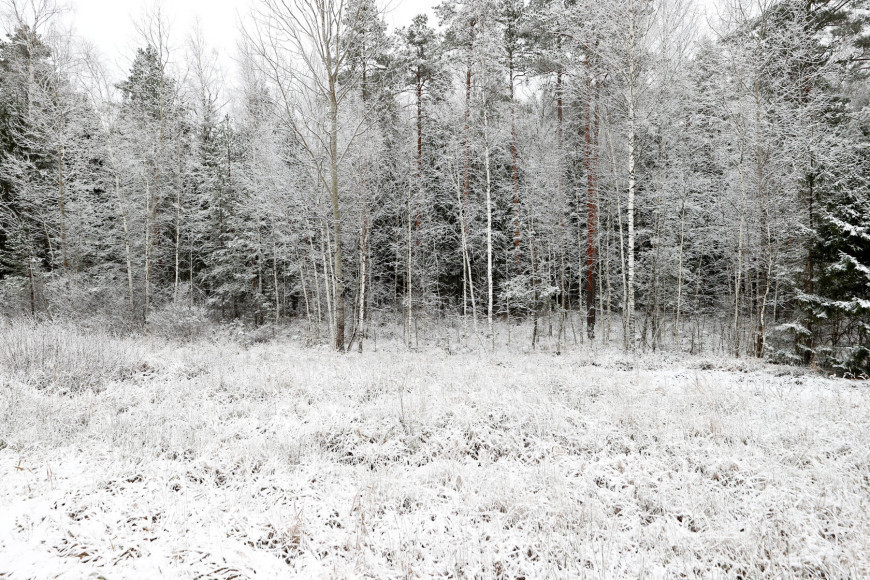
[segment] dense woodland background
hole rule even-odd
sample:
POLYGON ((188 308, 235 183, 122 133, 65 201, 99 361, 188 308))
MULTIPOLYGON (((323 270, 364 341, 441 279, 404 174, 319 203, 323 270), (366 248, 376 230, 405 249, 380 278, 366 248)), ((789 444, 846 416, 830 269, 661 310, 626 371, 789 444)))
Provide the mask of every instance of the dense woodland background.
POLYGON ((302 323, 309 341, 361 349, 375 327, 400 328, 409 347, 427 330, 448 320, 476 344, 510 340, 509 328, 523 322, 532 327, 530 349, 544 335, 561 349, 585 340, 618 343, 629 349, 711 350, 819 366, 855 376, 870 372, 870 90, 867 78, 870 6, 866 0, 732 0, 720 2, 714 22, 701 17, 689 0, 449 0, 437 7, 437 23, 418 16, 408 27, 390 32, 373 0, 259 0, 245 25, 232 84, 199 34, 171 36, 159 10, 140 20, 140 47, 125 77, 115 79, 87 43, 61 30, 62 12, 47 0, 6 0, 5 27, 12 32, 0 45, 0 309, 4 315, 75 319, 131 333, 207 319, 236 320, 248 325, 302 323))

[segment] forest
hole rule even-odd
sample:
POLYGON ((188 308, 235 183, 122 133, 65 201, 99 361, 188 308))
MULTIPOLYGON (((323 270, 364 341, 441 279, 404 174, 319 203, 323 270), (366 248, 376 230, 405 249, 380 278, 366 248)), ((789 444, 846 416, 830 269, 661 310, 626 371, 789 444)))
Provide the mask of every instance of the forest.
POLYGON ((48 0, 0 1, 0 204, 0 578, 359 579, 690 579, 870 578, 870 0, 444 0, 433 8, 406 0, 420 15, 392 25, 388 0, 239 0, 238 33, 230 50, 210 44, 203 29, 175 30, 170 11, 157 6, 133 16, 130 55, 101 53, 94 41, 72 33, 70 8, 48 0))
POLYGON ((63 27, 63 12, 48 0, 8 0, 3 24, 10 34, 0 43, 0 305, 3 316, 90 322, 123 334, 198 321, 233 321, 247 328, 297 324, 308 343, 361 352, 378 328, 392 328, 410 349, 448 321, 474 346, 512 341, 510 328, 530 328, 512 339, 532 351, 545 337, 558 353, 588 340, 635 351, 713 352, 814 366, 853 378, 870 374, 870 4, 865 0, 724 0, 707 14, 689 0, 448 0, 402 27, 390 29, 376 0, 258 0, 243 19, 232 75, 196 31, 171 34, 164 14, 156 8, 138 21, 139 47, 124 76, 113 75, 104 55, 63 27))

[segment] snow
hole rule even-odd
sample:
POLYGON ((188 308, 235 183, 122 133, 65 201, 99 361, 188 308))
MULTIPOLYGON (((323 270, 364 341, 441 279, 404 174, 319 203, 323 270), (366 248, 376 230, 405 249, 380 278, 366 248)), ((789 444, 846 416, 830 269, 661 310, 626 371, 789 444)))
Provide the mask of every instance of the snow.
POLYGON ((283 341, 245 346, 226 341, 179 345, 141 340, 136 374, 108 382, 103 390, 66 394, 22 382, 22 376, 0 372, 0 577, 12 578, 165 577, 253 578, 574 577, 863 577, 870 575, 870 397, 866 383, 835 381, 796 369, 740 360, 651 355, 632 360, 611 350, 581 346, 566 354, 500 352, 495 354, 387 351, 340 355, 283 341))
POLYGON ((870 229, 853 225, 843 220, 841 220, 833 216, 827 216, 828 221, 844 232, 851 236, 868 241, 870 241, 870 229))
POLYGON ((841 269, 846 270, 845 264, 849 264, 856 270, 861 273, 870 280, 870 268, 860 263, 855 257, 845 253, 846 252, 840 252, 840 263, 844 265, 841 269))

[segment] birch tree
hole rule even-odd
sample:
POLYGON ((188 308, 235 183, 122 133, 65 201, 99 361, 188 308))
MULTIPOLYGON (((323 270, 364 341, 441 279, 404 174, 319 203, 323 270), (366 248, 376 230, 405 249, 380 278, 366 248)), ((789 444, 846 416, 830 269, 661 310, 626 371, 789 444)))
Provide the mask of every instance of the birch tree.
POLYGON ((357 76, 341 79, 352 47, 353 24, 359 16, 359 7, 348 0, 262 0, 254 9, 252 26, 246 32, 248 45, 257 57, 256 62, 275 88, 282 106, 284 120, 309 156, 319 181, 329 193, 332 223, 331 291, 335 305, 334 336, 335 348, 342 352, 345 348, 345 283, 342 193, 340 178, 340 165, 348 148, 358 134, 363 122, 351 127, 345 142, 339 143, 341 115, 358 80, 357 76))

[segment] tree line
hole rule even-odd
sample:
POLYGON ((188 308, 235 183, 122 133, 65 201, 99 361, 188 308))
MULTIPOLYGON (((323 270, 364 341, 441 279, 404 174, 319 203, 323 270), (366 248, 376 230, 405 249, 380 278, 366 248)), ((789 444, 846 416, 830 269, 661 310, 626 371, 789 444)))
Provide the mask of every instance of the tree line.
POLYGON ((177 49, 158 10, 139 21, 140 46, 124 78, 114 79, 93 49, 60 29, 60 13, 49 2, 7 0, 6 26, 11 32, 0 46, 0 291, 7 315, 108 317, 146 331, 154 317, 194 311, 256 325, 302 320, 309 340, 361 349, 375 326, 395 323, 410 347, 431 326, 454 319, 472 341, 496 341, 496 326, 531 325, 531 349, 546 334, 559 350, 581 341, 617 342, 627 349, 717 349, 732 354, 821 366, 857 376, 870 370, 870 96, 867 80, 869 3, 865 0, 726 0, 711 20, 689 0, 443 0, 433 21, 421 14, 405 27, 390 31, 375 0, 258 0, 243 27, 232 90, 215 54, 195 32, 177 49))

